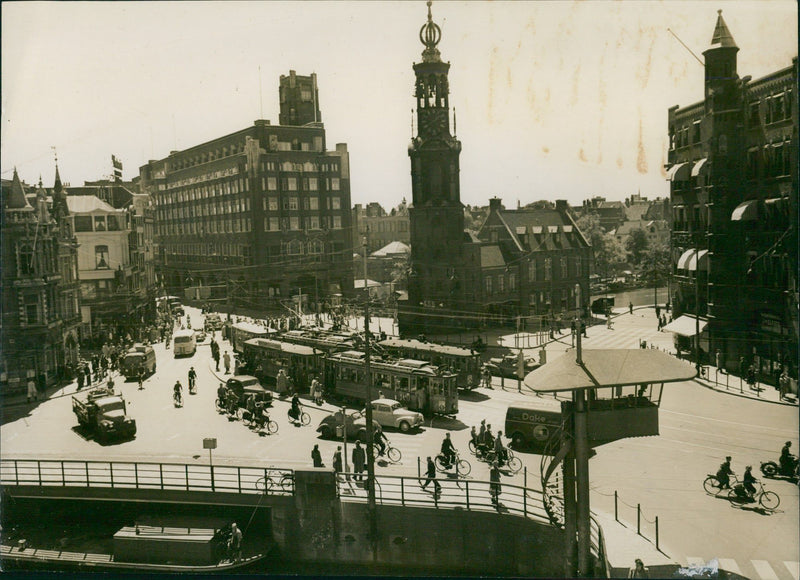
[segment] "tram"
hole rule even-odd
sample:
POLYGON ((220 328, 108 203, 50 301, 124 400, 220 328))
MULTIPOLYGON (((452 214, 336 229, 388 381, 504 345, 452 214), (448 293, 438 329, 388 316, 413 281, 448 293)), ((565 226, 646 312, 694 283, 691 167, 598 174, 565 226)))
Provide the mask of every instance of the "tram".
POLYGON ((264 326, 249 322, 237 322, 231 326, 230 334, 230 339, 232 348, 235 353, 242 354, 244 349, 244 343, 248 340, 255 338, 267 338, 273 336, 276 332, 275 330, 264 326))
POLYGON ((428 361, 434 366, 447 368, 457 375, 457 386, 462 389, 471 390, 480 386, 482 363, 479 352, 467 348, 433 343, 412 339, 388 338, 377 343, 382 350, 395 356, 428 361))
MULTIPOLYGON (((373 398, 385 397, 400 401, 409 409, 444 415, 453 415, 458 412, 457 375, 449 371, 432 366, 429 362, 411 359, 402 359, 391 361, 378 358, 370 361, 371 386, 373 398)), ((328 355, 325 359, 324 383, 327 390, 340 398, 362 401, 366 400, 365 353, 358 351, 345 351, 328 355)))
POLYGON ((357 347, 357 339, 352 335, 327 331, 302 329, 286 331, 279 336, 282 341, 309 346, 321 350, 326 354, 348 350, 351 350, 357 347))
POLYGON ((275 385, 278 372, 282 369, 294 382, 296 388, 302 388, 307 386, 315 374, 322 371, 322 352, 311 347, 276 340, 261 338, 245 340, 241 356, 242 368, 241 372, 254 375, 261 380, 262 384, 275 385))

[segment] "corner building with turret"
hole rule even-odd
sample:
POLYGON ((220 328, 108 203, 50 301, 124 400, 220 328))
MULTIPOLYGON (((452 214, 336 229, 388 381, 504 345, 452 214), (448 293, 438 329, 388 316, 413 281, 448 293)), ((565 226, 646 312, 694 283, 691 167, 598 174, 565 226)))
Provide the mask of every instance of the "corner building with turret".
POLYGON ((754 364, 760 381, 775 384, 784 368, 797 380, 798 322, 797 251, 798 206, 797 157, 798 121, 798 64, 796 56, 790 65, 754 80, 749 76, 740 77, 737 70, 738 47, 719 10, 710 46, 705 52, 704 100, 687 106, 668 109, 669 146, 667 172, 670 182, 672 266, 670 298, 676 319, 682 316, 689 322, 678 337, 678 345, 693 358, 699 345, 700 360, 739 374, 754 364))

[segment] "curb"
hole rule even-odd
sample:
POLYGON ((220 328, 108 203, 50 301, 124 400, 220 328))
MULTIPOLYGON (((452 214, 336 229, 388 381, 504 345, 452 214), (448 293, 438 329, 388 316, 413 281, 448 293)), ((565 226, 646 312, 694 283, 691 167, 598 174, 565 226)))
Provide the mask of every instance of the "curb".
POLYGON ((760 402, 780 405, 797 407, 799 403, 795 403, 779 400, 774 400, 753 396, 747 393, 733 391, 716 387, 705 379, 695 378, 692 381, 705 388, 729 395, 760 402))

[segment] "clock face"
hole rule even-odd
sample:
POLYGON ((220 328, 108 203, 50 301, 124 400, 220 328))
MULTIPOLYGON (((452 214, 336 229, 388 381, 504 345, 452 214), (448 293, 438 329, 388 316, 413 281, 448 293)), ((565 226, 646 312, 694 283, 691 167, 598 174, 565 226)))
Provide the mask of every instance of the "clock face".
POLYGON ((427 135, 438 135, 444 132, 447 126, 446 111, 442 110, 432 110, 426 109, 421 112, 420 119, 420 128, 421 132, 427 135))

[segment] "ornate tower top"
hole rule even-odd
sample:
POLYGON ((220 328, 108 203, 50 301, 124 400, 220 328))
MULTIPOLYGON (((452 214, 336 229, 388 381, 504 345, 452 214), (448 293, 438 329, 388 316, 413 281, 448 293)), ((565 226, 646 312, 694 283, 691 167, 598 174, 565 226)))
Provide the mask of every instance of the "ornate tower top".
POLYGON ((439 26, 433 22, 431 9, 432 1, 428 0, 427 4, 428 8, 428 21, 421 27, 419 35, 421 43, 426 47, 422 54, 423 58, 423 62, 441 62, 440 53, 436 47, 441 39, 441 30, 439 26))
POLYGON ((711 48, 735 48, 739 50, 722 16, 722 12, 721 8, 718 12, 718 17, 712 39, 711 44, 711 48))

